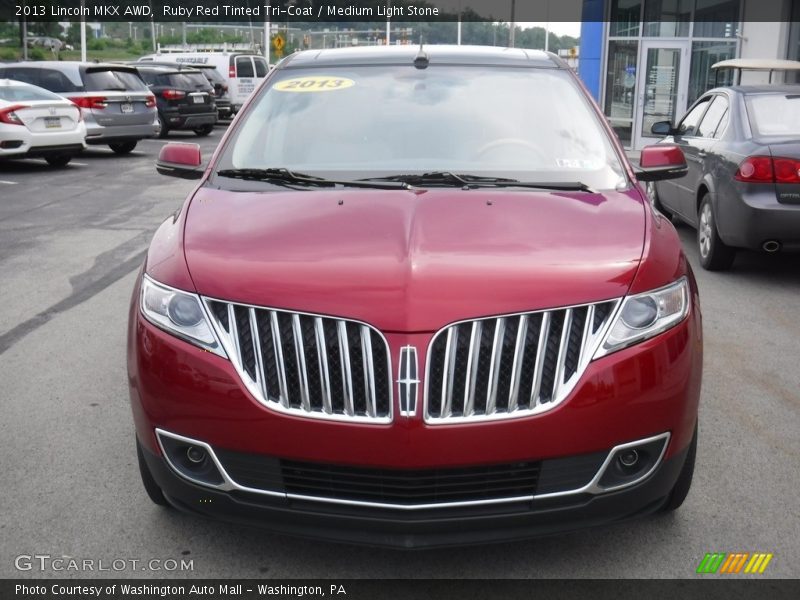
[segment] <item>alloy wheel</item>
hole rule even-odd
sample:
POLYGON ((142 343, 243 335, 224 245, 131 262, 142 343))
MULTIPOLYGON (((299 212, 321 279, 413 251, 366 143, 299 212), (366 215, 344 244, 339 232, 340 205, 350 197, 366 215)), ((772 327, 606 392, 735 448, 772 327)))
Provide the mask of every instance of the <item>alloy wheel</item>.
POLYGON ((707 257, 711 249, 713 229, 712 231, 713 224, 710 204, 705 204, 701 212, 699 221, 698 234, 699 249, 702 256, 707 257))

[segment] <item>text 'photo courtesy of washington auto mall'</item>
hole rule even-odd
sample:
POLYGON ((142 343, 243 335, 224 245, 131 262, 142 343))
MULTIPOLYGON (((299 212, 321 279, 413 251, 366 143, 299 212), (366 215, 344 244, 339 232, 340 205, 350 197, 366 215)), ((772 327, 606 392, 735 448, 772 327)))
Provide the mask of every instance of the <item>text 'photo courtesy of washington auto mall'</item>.
POLYGON ((197 1, 0 0, 0 473, 0 596, 19 597, 96 596, 191 597, 193 585, 211 585, 206 595, 275 596, 425 597, 437 593, 511 598, 550 593, 543 580, 609 580, 613 596, 650 597, 679 580, 756 596, 766 584, 777 599, 800 593, 800 0, 643 0, 197 1))

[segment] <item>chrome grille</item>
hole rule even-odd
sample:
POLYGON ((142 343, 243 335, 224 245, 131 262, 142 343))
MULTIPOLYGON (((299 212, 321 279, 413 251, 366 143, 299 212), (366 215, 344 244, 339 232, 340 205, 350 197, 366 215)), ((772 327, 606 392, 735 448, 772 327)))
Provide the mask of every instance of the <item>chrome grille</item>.
POLYGON ((390 422, 392 414, 392 391, 388 344, 377 330, 361 322, 205 299, 205 303, 221 342, 249 391, 262 403, 277 410, 310 417, 375 422, 390 422))
POLYGON ((518 417, 546 411, 558 405, 572 390, 597 349, 618 305, 618 300, 553 310, 481 319, 454 324, 438 332, 434 337, 429 348, 426 375, 425 420, 434 423, 446 423, 518 417))

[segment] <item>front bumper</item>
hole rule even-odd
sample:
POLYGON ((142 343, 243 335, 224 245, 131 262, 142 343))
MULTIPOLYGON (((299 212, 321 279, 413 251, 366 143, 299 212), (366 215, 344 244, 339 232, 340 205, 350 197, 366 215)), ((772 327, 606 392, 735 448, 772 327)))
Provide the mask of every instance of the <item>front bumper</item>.
POLYGON ((279 533, 359 544, 405 548, 415 548, 499 542, 558 533, 617 522, 653 513, 663 506, 678 477, 686 459, 687 448, 683 448, 661 463, 653 473, 642 482, 626 489, 601 495, 579 494, 510 503, 406 511, 336 504, 235 492, 229 493, 194 484, 175 474, 162 458, 147 450, 143 452, 149 470, 171 504, 178 509, 186 512, 236 523, 257 526, 279 533))

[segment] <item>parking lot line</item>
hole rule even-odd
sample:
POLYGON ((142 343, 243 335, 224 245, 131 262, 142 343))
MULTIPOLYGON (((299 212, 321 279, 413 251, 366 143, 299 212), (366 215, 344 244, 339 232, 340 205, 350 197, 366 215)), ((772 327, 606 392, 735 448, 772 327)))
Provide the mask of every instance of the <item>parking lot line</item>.
POLYGON ((0 184, 13 185, 15 185, 19 183, 19 182, 4 180, 0 180, 0 184))

